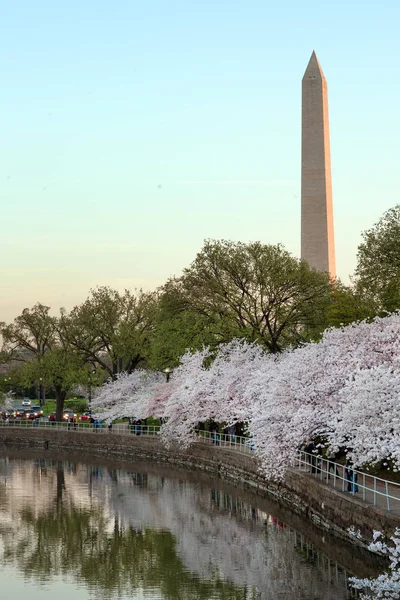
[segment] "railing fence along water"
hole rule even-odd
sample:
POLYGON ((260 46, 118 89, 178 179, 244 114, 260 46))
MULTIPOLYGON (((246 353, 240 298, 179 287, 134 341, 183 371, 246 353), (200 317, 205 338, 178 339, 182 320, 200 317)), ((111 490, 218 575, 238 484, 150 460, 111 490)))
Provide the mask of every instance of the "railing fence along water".
MULTIPOLYGON (((343 492, 348 492, 354 495, 360 494, 363 500, 387 510, 400 509, 400 484, 388 481, 353 468, 347 469, 345 465, 329 460, 317 454, 311 454, 304 451, 299 451, 293 466, 301 471, 307 472, 329 485, 343 492)), ((37 419, 35 420, 0 420, 0 427, 23 428, 46 428, 54 430, 69 430, 84 433, 104 434, 115 433, 120 435, 153 436, 160 434, 160 426, 143 425, 139 424, 115 423, 110 427, 103 421, 98 421, 94 423, 84 422, 59 422, 37 419)), ((250 454, 254 452, 253 440, 248 437, 196 429, 195 432, 198 438, 205 443, 210 443, 219 448, 227 448, 250 454)))
POLYGON ((317 478, 326 483, 343 492, 347 492, 353 495, 360 494, 363 500, 371 503, 375 506, 379 505, 389 511, 393 509, 400 509, 400 484, 395 482, 391 482, 358 470, 327 459, 317 454, 311 454, 304 451, 300 451, 295 462, 295 466, 301 470, 312 474, 317 478))

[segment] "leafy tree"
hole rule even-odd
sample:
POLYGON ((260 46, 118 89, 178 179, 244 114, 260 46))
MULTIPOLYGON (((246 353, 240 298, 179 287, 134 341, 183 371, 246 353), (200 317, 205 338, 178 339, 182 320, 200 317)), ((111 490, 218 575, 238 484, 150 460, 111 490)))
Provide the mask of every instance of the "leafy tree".
POLYGON ((327 307, 326 314, 326 321, 324 329, 331 327, 339 327, 376 316, 375 308, 372 301, 364 296, 356 289, 350 286, 343 285, 340 280, 336 280, 331 286, 330 301, 327 307))
POLYGON ((20 315, 14 319, 14 322, 8 325, 2 321, 0 324, 0 332, 3 339, 2 360, 12 360, 24 362, 37 358, 39 360, 43 357, 46 352, 54 343, 56 335, 54 327, 54 318, 49 315, 50 307, 37 303, 34 307, 24 309, 20 315))
POLYGON ((108 287, 99 287, 91 291, 90 295, 84 303, 75 307, 68 315, 64 310, 60 322, 60 334, 78 351, 84 356, 86 361, 98 365, 107 372, 112 379, 116 378, 117 374, 124 371, 131 372, 141 363, 145 362, 149 354, 150 342, 154 327, 153 323, 156 304, 156 293, 145 293, 141 290, 134 294, 127 290, 122 294, 108 287))
POLYGON ((149 364, 153 369, 162 370, 167 367, 172 368, 179 366, 181 356, 188 350, 198 350, 205 346, 213 347, 225 339, 221 330, 212 318, 207 315, 201 314, 190 306, 183 293, 182 287, 178 281, 172 279, 163 288, 159 296, 154 325, 155 325, 150 351, 149 364))
POLYGON ((23 385, 28 385, 41 379, 54 390, 56 398, 56 417, 57 421, 62 421, 65 400, 67 395, 76 384, 81 382, 85 382, 87 378, 87 369, 85 369, 85 362, 81 355, 73 347, 60 341, 47 351, 40 361, 34 361, 26 362, 21 368, 18 373, 19 380, 23 385))
POLYGON ((363 240, 358 249, 358 261, 354 279, 359 292, 369 297, 376 305, 377 310, 391 312, 400 308, 400 203, 386 212, 382 217, 373 227, 362 234, 363 240))
POLYGON ((296 259, 280 245, 264 245, 259 242, 246 244, 238 242, 208 240, 191 265, 185 269, 182 277, 174 282, 179 286, 188 307, 209 320, 221 341, 228 341, 234 337, 242 337, 250 341, 261 342, 270 352, 275 353, 308 337, 310 331, 318 327, 323 321, 329 298, 329 274, 310 269, 306 262, 296 259))
POLYGON ((0 331, 3 337, 3 353, 11 363, 19 364, 18 368, 13 370, 13 379, 14 383, 26 386, 42 381, 55 391, 57 420, 61 420, 66 396, 73 385, 87 379, 87 370, 83 368, 86 361, 85 355, 70 344, 67 338, 60 335, 59 319, 49 315, 50 308, 39 303, 33 307, 24 309, 21 315, 17 316, 11 324, 0 323, 0 331))

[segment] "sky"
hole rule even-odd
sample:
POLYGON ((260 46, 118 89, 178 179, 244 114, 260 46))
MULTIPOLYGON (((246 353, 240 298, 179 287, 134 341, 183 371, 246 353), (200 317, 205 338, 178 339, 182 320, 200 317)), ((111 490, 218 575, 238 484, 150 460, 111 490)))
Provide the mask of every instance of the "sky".
POLYGON ((106 1, 0 0, 0 79, 1 83, 0 176, 0 321, 9 322, 24 309, 38 302, 51 306, 54 312, 83 302, 92 287, 105 284, 117 289, 154 289, 191 263, 207 238, 247 242, 281 243, 297 257, 300 253, 300 187, 301 79, 314 48, 328 82, 337 272, 346 283, 354 270, 361 232, 371 227, 386 210, 399 202, 400 66, 399 0, 333 0, 319 1, 217 0, 120 0, 106 1))

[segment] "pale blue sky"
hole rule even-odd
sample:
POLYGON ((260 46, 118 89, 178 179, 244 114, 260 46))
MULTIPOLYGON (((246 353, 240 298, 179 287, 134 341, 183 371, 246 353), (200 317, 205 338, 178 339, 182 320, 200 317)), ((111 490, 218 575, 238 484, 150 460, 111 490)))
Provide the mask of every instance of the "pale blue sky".
POLYGON ((55 308, 71 307, 85 299, 90 287, 107 284, 118 289, 138 287, 152 290, 191 262, 206 237, 283 244, 297 256, 300 252, 300 132, 301 78, 314 47, 327 79, 329 90, 335 224, 338 274, 346 281, 354 269, 361 231, 371 226, 386 209, 399 202, 400 2, 392 0, 378 2, 342 0, 269 2, 265 0, 141 1, 0 1, 0 70, 1 94, 0 172, 1 216, 0 319, 8 321, 38 300, 55 308))

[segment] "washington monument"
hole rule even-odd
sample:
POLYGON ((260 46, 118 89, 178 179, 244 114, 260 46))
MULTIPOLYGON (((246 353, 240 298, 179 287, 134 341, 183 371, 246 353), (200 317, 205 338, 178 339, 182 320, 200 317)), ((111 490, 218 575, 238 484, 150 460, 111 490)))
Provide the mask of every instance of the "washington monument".
POLYGON ((303 77, 302 84, 302 163, 301 186, 301 258, 307 261, 311 267, 324 271, 328 271, 332 279, 336 276, 331 174, 330 144, 328 106, 328 96, 327 83, 315 53, 313 52, 303 77))

